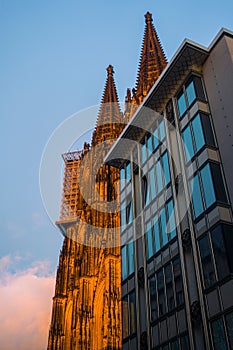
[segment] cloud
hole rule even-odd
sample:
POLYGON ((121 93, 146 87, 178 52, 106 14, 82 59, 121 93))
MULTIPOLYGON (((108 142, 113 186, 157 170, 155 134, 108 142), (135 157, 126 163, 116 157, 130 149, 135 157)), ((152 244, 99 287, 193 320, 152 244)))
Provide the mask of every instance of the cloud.
POLYGON ((3 350, 45 350, 47 346, 48 335, 52 302, 52 298, 54 291, 55 278, 49 271, 49 263, 45 261, 36 262, 31 266, 23 271, 10 272, 15 262, 20 257, 13 258, 8 255, 0 259, 0 336, 0 348, 3 350))

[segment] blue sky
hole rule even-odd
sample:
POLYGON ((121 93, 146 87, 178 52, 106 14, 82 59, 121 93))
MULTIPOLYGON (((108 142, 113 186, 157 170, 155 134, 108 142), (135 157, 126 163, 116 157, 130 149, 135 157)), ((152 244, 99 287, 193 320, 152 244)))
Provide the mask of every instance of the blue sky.
MULTIPOLYGON (((161 1, 135 0, 108 2, 104 1, 46 0, 37 1, 27 0, 0 0, 0 39, 1 45, 0 66, 1 74, 0 91, 1 101, 0 105, 1 125, 1 199, 0 228, 1 236, 0 255, 8 274, 27 272, 38 262, 46 262, 47 273, 53 274, 56 268, 62 237, 47 215, 41 200, 39 184, 39 174, 40 162, 43 150, 54 129, 68 117, 85 108, 96 105, 100 102, 106 77, 106 67, 110 64, 114 65, 116 83, 120 101, 124 101, 126 89, 135 85, 136 76, 144 28, 144 14, 148 11, 152 12, 156 28, 169 61, 185 37, 202 44, 208 46, 222 26, 233 30, 233 0, 211 1, 161 1)), ((85 125, 85 121, 80 117, 80 127, 85 125)), ((63 162, 59 157, 60 168, 63 162)), ((59 208, 59 200, 55 205, 59 208)))

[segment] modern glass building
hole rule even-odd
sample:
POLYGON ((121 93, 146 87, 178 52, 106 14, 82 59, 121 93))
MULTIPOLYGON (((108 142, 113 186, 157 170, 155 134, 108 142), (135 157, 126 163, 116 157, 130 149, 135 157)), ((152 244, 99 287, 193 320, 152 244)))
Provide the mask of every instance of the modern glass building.
POLYGON ((144 350, 205 349, 233 349, 233 218, 232 214, 233 198, 233 40, 233 32, 222 29, 208 48, 187 40, 183 42, 170 62, 153 86, 112 148, 105 160, 120 169, 121 179, 121 243, 122 273, 123 350, 136 349, 144 350))

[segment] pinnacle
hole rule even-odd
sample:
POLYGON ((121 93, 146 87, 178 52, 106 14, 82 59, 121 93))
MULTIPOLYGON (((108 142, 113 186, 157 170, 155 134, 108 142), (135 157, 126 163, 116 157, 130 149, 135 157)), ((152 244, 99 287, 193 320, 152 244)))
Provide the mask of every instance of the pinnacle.
POLYGON ((146 20, 145 21, 146 23, 153 22, 152 14, 148 12, 144 15, 146 20))

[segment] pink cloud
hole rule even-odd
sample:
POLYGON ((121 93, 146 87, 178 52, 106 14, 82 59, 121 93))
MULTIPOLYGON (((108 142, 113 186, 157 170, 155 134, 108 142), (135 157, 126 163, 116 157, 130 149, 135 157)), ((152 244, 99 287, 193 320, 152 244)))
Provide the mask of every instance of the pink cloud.
POLYGON ((13 274, 9 272, 9 266, 13 265, 12 259, 8 256, 0 258, 0 274, 1 272, 0 282, 0 348, 6 350, 46 350, 48 335, 54 286, 55 280, 54 276, 48 273, 48 262, 37 262, 31 267, 25 271, 17 272, 13 274))

